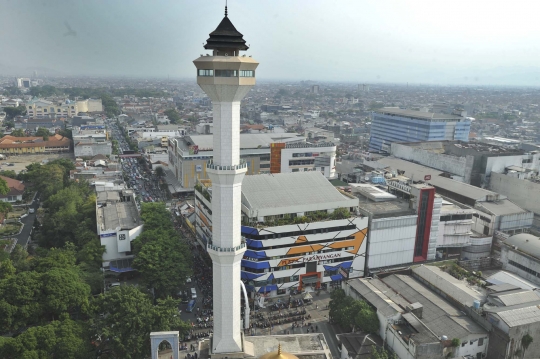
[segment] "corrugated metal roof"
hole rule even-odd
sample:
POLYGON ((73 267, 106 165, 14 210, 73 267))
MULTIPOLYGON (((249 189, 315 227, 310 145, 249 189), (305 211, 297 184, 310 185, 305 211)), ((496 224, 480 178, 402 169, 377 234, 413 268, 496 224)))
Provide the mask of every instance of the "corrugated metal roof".
POLYGON ((466 283, 455 278, 437 267, 424 265, 413 268, 413 273, 414 273, 435 287, 440 289, 444 293, 458 302, 463 304, 469 307, 473 306, 474 300, 485 301, 485 296, 468 287, 466 283))
POLYGON ((525 303, 534 302, 540 300, 540 296, 534 291, 524 291, 520 290, 519 292, 507 293, 502 293, 498 295, 491 295, 497 298, 506 306, 510 306, 525 303))
POLYGON ((540 322, 540 305, 533 305, 527 307, 516 309, 499 312, 496 314, 510 327, 514 327, 533 323, 540 322))

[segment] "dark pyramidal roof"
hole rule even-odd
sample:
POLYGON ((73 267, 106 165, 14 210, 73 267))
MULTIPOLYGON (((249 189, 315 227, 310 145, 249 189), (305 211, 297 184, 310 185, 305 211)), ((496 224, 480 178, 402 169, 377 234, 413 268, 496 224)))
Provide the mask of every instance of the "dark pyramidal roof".
POLYGON ((206 49, 224 50, 228 49, 241 50, 246 50, 250 47, 247 46, 242 34, 238 32, 228 17, 227 12, 227 8, 225 8, 225 16, 218 26, 213 32, 209 34, 206 45, 203 47, 206 49))

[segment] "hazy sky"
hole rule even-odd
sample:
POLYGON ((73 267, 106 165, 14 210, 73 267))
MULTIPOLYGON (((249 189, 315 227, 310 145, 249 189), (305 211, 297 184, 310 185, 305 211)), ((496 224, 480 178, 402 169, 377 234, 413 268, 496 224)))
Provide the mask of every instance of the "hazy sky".
MULTIPOLYGON (((257 78, 271 80, 297 80, 369 82, 451 83, 478 84, 484 83, 540 85, 540 22, 538 18, 540 3, 535 1, 481 0, 454 1, 350 0, 229 0, 229 17, 251 47, 247 52, 260 62, 257 78)), ((23 73, 30 74, 35 68, 40 73, 75 75, 103 75, 149 77, 195 77, 195 70, 192 61, 205 51, 202 46, 223 17, 224 0, 0 0, 0 74, 23 73), (67 29, 65 22, 76 32, 76 36, 65 36, 67 29)))

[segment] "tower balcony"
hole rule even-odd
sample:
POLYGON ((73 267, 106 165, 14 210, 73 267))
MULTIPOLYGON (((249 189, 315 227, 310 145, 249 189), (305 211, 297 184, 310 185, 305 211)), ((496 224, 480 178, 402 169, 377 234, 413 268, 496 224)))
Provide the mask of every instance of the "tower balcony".
POLYGON ((221 247, 213 245, 211 242, 207 244, 207 250, 212 250, 218 252, 236 252, 241 250, 246 249, 246 243, 244 242, 239 245, 235 247, 221 247))
POLYGON ((210 170, 225 171, 239 171, 243 169, 247 169, 247 162, 244 160, 240 160, 240 164, 236 165, 222 166, 223 165, 214 164, 213 160, 209 160, 208 162, 207 160, 206 168, 210 170))

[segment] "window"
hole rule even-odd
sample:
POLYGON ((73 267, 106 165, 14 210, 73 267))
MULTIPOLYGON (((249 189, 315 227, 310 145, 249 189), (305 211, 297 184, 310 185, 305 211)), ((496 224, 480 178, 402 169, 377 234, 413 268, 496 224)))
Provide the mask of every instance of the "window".
POLYGON ((281 295, 286 294, 286 289, 278 289, 277 292, 278 295, 281 295))
POLYGON ((236 70, 215 70, 215 77, 237 77, 238 75, 238 71, 236 70))
POLYGON ((540 273, 537 272, 523 265, 512 260, 509 260, 509 264, 526 272, 536 277, 540 277, 540 273))
POLYGON ((483 346, 483 344, 484 338, 480 338, 478 341, 478 346, 483 346))
POLYGON ((209 69, 199 69, 198 72, 198 76, 205 77, 213 77, 213 70, 209 69))
POLYGON ((253 70, 240 70, 239 72, 239 76, 242 77, 255 77, 254 72, 253 70))

